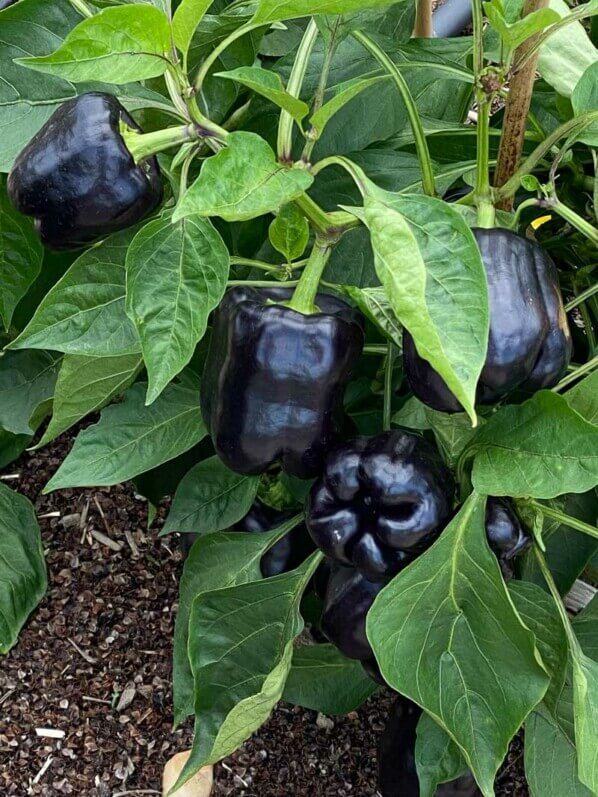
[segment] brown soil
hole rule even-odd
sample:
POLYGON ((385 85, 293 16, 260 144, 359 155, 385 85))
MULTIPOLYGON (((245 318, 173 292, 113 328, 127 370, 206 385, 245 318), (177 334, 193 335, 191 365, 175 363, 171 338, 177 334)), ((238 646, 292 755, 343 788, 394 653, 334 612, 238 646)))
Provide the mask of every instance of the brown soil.
MULTIPOLYGON (((0 795, 116 797, 120 795, 159 795, 162 767, 171 755, 190 746, 191 726, 172 733, 171 646, 181 562, 175 542, 157 538, 165 510, 162 506, 156 523, 147 531, 147 505, 128 484, 108 489, 65 490, 43 497, 41 490, 66 453, 71 441, 63 437, 40 452, 27 453, 4 472, 5 483, 33 500, 41 525, 50 578, 48 593, 24 630, 15 649, 0 662, 0 795), (37 734, 37 728, 64 732, 62 741, 37 734)), ((376 744, 392 697, 383 692, 350 716, 330 719, 282 703, 270 720, 241 750, 217 766, 214 794, 244 797, 327 797, 338 796, 376 797, 376 744)), ((513 746, 496 794, 523 797, 528 793, 523 781, 521 749, 513 746)))

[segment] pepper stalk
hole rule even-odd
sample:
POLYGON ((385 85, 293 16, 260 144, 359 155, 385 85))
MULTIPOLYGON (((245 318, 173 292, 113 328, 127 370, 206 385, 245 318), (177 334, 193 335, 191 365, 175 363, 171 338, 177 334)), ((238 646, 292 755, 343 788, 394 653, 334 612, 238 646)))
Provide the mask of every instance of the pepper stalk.
POLYGON ((288 303, 288 307, 306 315, 318 312, 315 300, 323 273, 332 252, 333 243, 318 235, 310 256, 291 299, 288 303))

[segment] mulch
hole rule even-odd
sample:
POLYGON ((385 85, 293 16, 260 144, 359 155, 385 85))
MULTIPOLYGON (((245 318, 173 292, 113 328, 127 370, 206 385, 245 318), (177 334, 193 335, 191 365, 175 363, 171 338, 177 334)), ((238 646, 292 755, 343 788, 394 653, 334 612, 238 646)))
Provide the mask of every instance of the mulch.
MULTIPOLYGON (((182 562, 175 540, 157 538, 167 507, 161 507, 153 527, 147 529, 147 504, 128 483, 111 488, 64 490, 45 496, 40 492, 67 452, 73 438, 67 435, 38 452, 26 453, 1 474, 4 483, 32 499, 41 525, 50 578, 49 592, 24 629, 16 647, 0 663, 0 795, 76 796, 81 797, 120 797, 126 795, 159 795, 162 768, 172 755, 191 746, 191 724, 172 732, 171 647, 182 562), (62 740, 49 736, 47 731, 60 732, 62 740)), ((392 696, 382 691, 350 716, 329 718, 282 703, 265 726, 235 754, 217 766, 214 795, 242 797, 331 797, 335 796, 376 797, 376 746, 392 696)), ((498 796, 525 797, 528 793, 522 773, 522 745, 516 739, 497 784, 498 796)))

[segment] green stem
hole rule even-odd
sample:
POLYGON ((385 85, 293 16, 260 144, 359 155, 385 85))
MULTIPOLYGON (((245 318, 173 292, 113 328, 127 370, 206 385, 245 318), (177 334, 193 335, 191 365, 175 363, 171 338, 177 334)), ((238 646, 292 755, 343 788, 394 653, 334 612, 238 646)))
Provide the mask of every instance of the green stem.
POLYGON ((388 354, 388 346, 384 345, 375 345, 373 344, 364 346, 363 350, 363 354, 379 356, 388 354))
POLYGON ((519 187, 522 177, 531 173, 557 143, 563 138, 574 132, 580 132, 589 125, 598 120, 598 111, 593 111, 582 115, 562 125, 538 145, 508 181, 499 188, 495 189, 495 199, 501 199, 515 193, 519 187))
POLYGON ((207 57, 198 71, 194 84, 196 93, 200 92, 210 69, 224 51, 237 40, 245 35, 258 28, 264 26, 264 23, 255 23, 249 22, 234 31, 221 42, 207 57))
POLYGON ((121 122, 120 129, 122 138, 134 161, 138 163, 144 159, 177 145, 188 143, 199 138, 199 134, 194 125, 187 125, 175 127, 149 133, 139 133, 121 122))
POLYGON ((478 107, 478 117, 476 131, 477 146, 476 165, 476 183, 474 191, 474 197, 478 216, 477 221, 479 226, 485 228, 493 228, 495 215, 493 206, 489 172, 490 154, 490 120, 492 100, 492 94, 487 93, 481 81, 484 68, 484 38, 482 5, 480 0, 472 0, 473 32, 474 51, 473 56, 475 95, 478 107))
POLYGON ((245 266, 265 271, 280 274, 292 270, 300 270, 308 262, 307 260, 297 261, 294 263, 282 265, 275 265, 251 259, 233 256, 235 257, 231 257, 231 265, 245 266))
POLYGON ((316 176, 322 171, 330 166, 337 165, 344 169, 352 178, 364 197, 367 193, 367 186, 368 178, 363 170, 349 159, 343 156, 330 156, 317 162, 311 169, 311 173, 316 176))
POLYGON ((553 392, 559 392, 572 383, 578 380, 579 378, 587 373, 591 372, 598 368, 598 355, 596 355, 586 363, 582 365, 566 376, 554 387, 552 388, 553 392))
POLYGON ((595 284, 581 293, 574 299, 565 305, 565 311, 568 312, 572 310, 576 307, 584 302, 593 296, 598 293, 598 283, 595 284))
POLYGON ((387 357, 385 374, 384 389, 383 420, 383 431, 390 431, 391 427, 392 407, 392 384, 393 370, 396 353, 396 348, 390 341, 387 346, 387 357))
POLYGON ((540 570, 544 578, 557 607, 562 622, 566 633, 570 649, 578 655, 580 652, 580 646, 572 627, 570 620, 553 576, 549 568, 544 555, 537 544, 534 545, 534 553, 538 562, 540 570))
POLYGON ((86 18, 91 18, 94 14, 85 1, 86 0, 69 0, 74 9, 78 11, 86 18))
POLYGON ((557 199, 549 202, 546 206, 562 217, 586 237, 595 245, 598 246, 598 229, 593 226, 574 211, 557 199))
MULTIPOLYGON (((341 21, 341 17, 337 17, 335 25, 328 42, 318 86, 311 111, 311 117, 322 107, 333 58, 337 48, 336 41, 338 28, 341 21)), ((318 139, 318 132, 312 125, 307 134, 307 140, 301 157, 304 162, 309 163, 313 150, 318 139)))
POLYGON ((598 528, 582 521, 556 509, 547 506, 536 501, 531 501, 532 505, 544 515, 547 517, 557 521, 563 525, 586 534, 590 536, 598 539, 598 528))
POLYGON ((353 37, 367 49, 393 79, 405 104, 412 130, 422 174, 422 182, 424 193, 430 196, 436 195, 434 174, 430 155, 421 119, 414 100, 407 83, 399 69, 396 65, 378 45, 363 32, 357 30, 352 32, 353 37))
MULTIPOLYGON (((297 99, 300 95, 310 57, 318 36, 318 29, 313 17, 309 23, 299 47, 287 85, 287 92, 297 99)), ((294 120, 288 112, 282 111, 280 116, 278 132, 277 151, 279 160, 284 163, 292 163, 292 149, 294 120)))
MULTIPOLYGON (((264 287, 281 287, 279 282, 260 280, 229 280, 227 283, 227 287, 247 286, 263 288, 264 287)), ((295 288, 300 283, 297 281, 287 281, 282 287, 291 287, 295 288)))
POLYGON ((317 237, 309 259, 303 271, 291 300, 288 304, 290 308, 307 315, 318 311, 315 302, 320 281, 332 251, 332 245, 327 241, 317 237))
POLYGON ((360 222, 352 214, 342 211, 329 213, 325 211, 313 200, 307 194, 303 194, 295 200, 295 204, 303 214, 310 222, 317 232, 323 237, 334 243, 341 237, 343 233, 352 228, 359 226, 360 222))

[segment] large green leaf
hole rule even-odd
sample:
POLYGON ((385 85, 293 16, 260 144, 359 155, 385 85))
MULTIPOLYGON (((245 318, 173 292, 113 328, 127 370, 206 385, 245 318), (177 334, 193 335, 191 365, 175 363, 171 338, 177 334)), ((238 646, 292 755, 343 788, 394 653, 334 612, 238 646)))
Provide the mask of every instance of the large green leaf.
POLYGON ((177 47, 185 54, 188 52, 190 44, 196 29, 207 11, 212 4, 212 0, 182 0, 175 12, 172 23, 174 40, 177 47))
POLYGON ((264 553, 295 526, 300 521, 298 517, 284 523, 279 529, 257 535, 251 534, 218 532, 205 535, 195 542, 187 558, 180 583, 179 609, 176 616, 173 661, 173 688, 175 723, 179 724, 194 711, 193 678, 188 654, 189 620, 193 601, 201 593, 261 579, 260 561, 264 553))
POLYGON ((415 750, 415 757, 420 789, 420 797, 435 797, 439 784, 454 780, 463 775, 467 770, 467 765, 457 745, 448 735, 425 711, 418 721, 415 750))
POLYGON ((568 406, 564 398, 550 391, 541 391, 522 405, 504 407, 492 417, 473 439, 470 451, 475 454, 472 476, 474 487, 481 492, 492 495, 525 496, 548 499, 566 493, 583 493, 598 484, 598 427, 589 423, 568 406))
POLYGON ((226 72, 217 72, 215 76, 237 82, 265 97, 287 112, 299 123, 309 114, 309 106, 304 102, 288 93, 284 87, 280 76, 275 72, 258 67, 242 67, 226 72))
POLYGON ((139 339, 135 329, 125 312, 125 261, 128 248, 138 228, 134 228, 112 235, 100 244, 83 253, 44 298, 30 322, 18 338, 9 345, 12 349, 28 348, 45 349, 49 348, 66 353, 105 357, 136 353, 140 351, 139 339))
POLYGON ((35 351, 9 352, 0 355, 0 428, 17 435, 34 433, 50 409, 60 362, 60 356, 49 352, 35 351))
POLYGON ((532 633, 524 626, 508 594, 496 559, 488 547, 485 532, 485 497, 473 493, 435 544, 396 577, 378 596, 367 616, 367 633, 384 677, 390 686, 421 705, 460 747, 484 795, 492 797, 494 777, 505 756, 510 741, 534 706, 541 700, 548 686, 548 676, 540 664, 532 633))
POLYGON ((149 407, 144 406, 145 384, 137 383, 126 392, 123 402, 112 405, 103 410, 99 422, 81 432, 69 454, 45 488, 45 492, 66 487, 113 485, 127 480, 177 456, 192 447, 207 434, 200 415, 198 390, 172 384, 166 389, 157 401, 149 407))
POLYGON ((303 168, 286 168, 277 163, 274 151, 259 135, 247 132, 230 133, 227 142, 227 147, 204 163, 201 174, 188 190, 175 210, 173 221, 195 214, 202 216, 219 216, 228 221, 248 220, 275 211, 308 189, 314 178, 303 168))
POLYGON ((322 558, 317 552, 297 570, 276 577, 201 594, 193 601, 189 629, 189 654, 195 685, 195 734, 191 755, 179 781, 178 786, 205 764, 217 761, 236 750, 267 718, 282 695, 292 659, 293 641, 304 628, 299 606, 303 591, 322 558))
POLYGON ((207 219, 191 217, 172 224, 168 218, 152 221, 139 231, 130 245, 126 259, 126 312, 137 329, 148 374, 148 388, 147 403, 153 402, 170 382, 191 360, 197 344, 205 333, 209 314, 219 304, 226 288, 230 264, 229 253, 220 235, 207 219))
POLYGON ((259 0, 256 12, 253 19, 254 22, 272 22, 320 14, 344 14, 361 11, 367 8, 384 8, 402 0, 259 0))
POLYGON ((443 378, 473 420, 476 416, 474 407, 477 382, 486 357, 489 324, 488 295, 485 272, 478 247, 471 231, 457 211, 446 203, 429 197, 413 195, 394 195, 374 189, 364 200, 365 220, 371 234, 377 272, 395 312, 401 322, 413 336, 417 350, 443 378))
POLYGON ((0 654, 6 654, 16 642, 18 635, 28 616, 44 595, 47 585, 47 576, 40 531, 33 507, 29 500, 0 483, 0 654))
POLYGON ((343 715, 355 710, 369 697, 378 690, 378 686, 365 672, 360 662, 346 658, 333 644, 318 644, 316 645, 302 645, 294 650, 291 669, 285 687, 283 698, 287 702, 329 715, 343 715))
POLYGON ((259 484, 259 477, 237 474, 227 468, 216 455, 199 463, 190 470, 180 483, 162 533, 166 534, 179 531, 195 532, 205 534, 229 528, 246 515, 255 498, 259 484))
POLYGON ((583 379, 563 395, 570 407, 580 414, 589 422, 598 426, 598 370, 583 379))
POLYGON ((574 711, 575 737, 578 761, 578 776, 581 782, 591 790, 594 794, 598 793, 598 663, 580 650, 573 649, 571 653, 573 677, 574 711))
POLYGON ((169 66, 170 29, 166 15, 156 7, 136 5, 110 8, 80 22, 67 36, 59 48, 49 55, 33 57, 17 58, 14 62, 41 72, 77 82, 98 80, 120 84, 159 76, 163 74, 169 66))
POLYGON ((378 327, 382 334, 395 344, 400 350, 402 346, 402 328, 397 317, 392 308, 386 292, 383 288, 359 288, 352 285, 339 285, 339 289, 349 297, 360 309, 369 320, 378 327))
POLYGON ((87 415, 99 410, 129 387, 142 365, 141 355, 135 354, 111 357, 91 357, 70 354, 64 355, 55 387, 51 420, 36 448, 40 448, 61 434, 87 415))
POLYGON ((15 211, 8 200, 4 179, 0 175, 0 284, 2 288, 0 295, 0 318, 4 323, 5 329, 9 328, 15 308, 39 274, 43 257, 43 249, 34 231, 30 220, 15 211))

